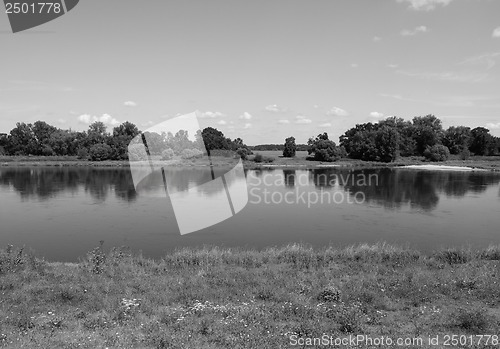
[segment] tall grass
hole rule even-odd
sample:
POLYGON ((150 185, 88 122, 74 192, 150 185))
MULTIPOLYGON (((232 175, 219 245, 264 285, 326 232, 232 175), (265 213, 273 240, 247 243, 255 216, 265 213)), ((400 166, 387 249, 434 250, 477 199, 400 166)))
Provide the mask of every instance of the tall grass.
POLYGON ((290 348, 290 336, 319 337, 325 334, 336 337, 352 334, 406 336, 454 333, 472 334, 479 333, 498 334, 500 318, 496 309, 500 302, 500 289, 495 275, 500 275, 499 247, 494 245, 478 252, 468 248, 455 248, 440 250, 429 256, 410 249, 382 243, 362 244, 341 248, 330 246, 318 250, 302 243, 256 250, 210 246, 180 249, 157 260, 148 259, 125 248, 115 248, 105 254, 101 245, 92 250, 77 264, 49 263, 37 259, 24 249, 9 246, 0 251, 0 346, 12 348, 122 348, 290 348))

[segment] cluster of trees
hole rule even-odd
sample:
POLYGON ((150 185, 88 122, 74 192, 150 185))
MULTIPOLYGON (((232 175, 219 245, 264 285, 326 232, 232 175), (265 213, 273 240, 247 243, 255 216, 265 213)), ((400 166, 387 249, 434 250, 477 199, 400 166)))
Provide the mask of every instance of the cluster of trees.
MULTIPOLYGON (((8 135, 0 135, 0 154, 7 155, 77 156, 82 159, 99 160, 128 160, 128 146, 135 137, 141 134, 137 126, 129 122, 125 122, 114 128, 111 133, 107 132, 106 124, 99 122, 95 122, 90 125, 87 131, 76 131, 60 129, 43 121, 37 121, 33 123, 17 123, 8 135)), ((179 130, 175 135, 170 132, 164 133, 144 132, 143 136, 147 139, 148 149, 151 155, 161 155, 166 158, 178 155, 185 157, 191 157, 201 155, 204 144, 209 154, 217 150, 217 155, 237 152, 243 158, 251 154, 251 150, 246 146, 241 138, 231 139, 224 136, 223 132, 211 127, 207 127, 202 131, 198 131, 194 141, 190 141, 187 130, 179 130)))
MULTIPOLYGON (((376 123, 370 123, 358 124, 344 133, 340 138, 339 146, 329 139, 327 133, 320 134, 314 138, 310 138, 307 145, 307 151, 315 160, 324 161, 335 161, 342 157, 347 157, 369 161, 391 162, 402 156, 423 156, 432 161, 444 161, 452 154, 458 154, 462 159, 466 159, 471 155, 500 155, 500 138, 490 134, 488 129, 481 127, 472 128, 463 126, 452 126, 445 130, 440 119, 433 115, 414 117, 410 122, 398 117, 391 117, 376 123)), ((284 157, 294 157, 296 148, 294 137, 288 137, 282 147, 284 157)))
POLYGON ((415 117, 410 121, 406 121, 402 118, 392 117, 375 124, 371 123, 359 124, 344 133, 340 138, 340 146, 344 147, 349 157, 357 159, 388 162, 393 161, 400 156, 424 156, 431 160, 437 161, 446 160, 449 154, 459 154, 464 160, 472 154, 477 155, 498 155, 500 148, 500 138, 491 135, 488 129, 481 127, 471 128, 463 126, 452 126, 444 130, 440 119, 433 115, 415 117))
POLYGON ((15 128, 11 130, 9 135, 2 137, 0 141, 1 151, 7 155, 39 155, 50 156, 54 155, 65 156, 78 156, 81 158, 85 158, 89 157, 93 159, 100 160, 109 159, 118 160, 127 158, 127 148, 128 144, 139 132, 136 126, 130 122, 126 122, 114 128, 111 134, 107 132, 105 124, 101 122, 96 122, 90 125, 88 130, 80 132, 76 131, 60 129, 43 121, 37 121, 34 123, 17 123, 15 128))

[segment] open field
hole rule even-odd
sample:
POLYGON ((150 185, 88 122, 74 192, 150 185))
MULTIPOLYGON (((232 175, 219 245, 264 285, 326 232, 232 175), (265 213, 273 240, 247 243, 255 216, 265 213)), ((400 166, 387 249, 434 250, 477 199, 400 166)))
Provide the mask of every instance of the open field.
MULTIPOLYGON (((450 166, 469 167, 496 171, 500 171, 500 156, 474 156, 467 160, 462 160, 457 157, 453 157, 448 161, 433 163, 425 161, 423 157, 411 157, 401 158, 394 162, 388 163, 347 159, 345 158, 335 162, 322 162, 307 159, 307 151, 298 151, 295 158, 282 158, 282 151, 255 151, 254 154, 262 154, 263 156, 275 159, 268 163, 264 162, 260 163, 252 162, 253 156, 243 162, 246 169, 253 169, 271 167, 304 168, 316 168, 336 166, 358 168, 370 168, 393 167, 411 165, 436 164, 450 166)), ((84 166, 107 167, 129 166, 129 162, 124 160, 118 161, 92 161, 80 160, 75 157, 69 157, 22 156, 0 156, 0 167, 11 166, 84 166)), ((212 159, 215 166, 226 166, 235 161, 231 159, 223 157, 215 157, 212 159)), ((183 162, 183 165, 196 166, 201 164, 205 165, 206 161, 197 162, 196 160, 191 162, 183 162)))
MULTIPOLYGON (((365 335, 371 338, 422 338, 423 343, 413 347, 428 348, 428 336, 439 337, 441 345, 432 348, 444 347, 445 335, 464 335, 465 348, 497 348, 500 323, 500 247, 491 247, 482 251, 451 249, 439 251, 428 257, 413 250, 380 243, 375 245, 362 245, 341 249, 330 247, 318 250, 301 245, 292 245, 260 251, 213 248, 183 249, 155 261, 129 254, 126 249, 113 249, 107 253, 97 247, 77 264, 47 263, 22 250, 10 246, 0 251, 0 346, 11 348, 289 348, 307 338, 346 338, 350 335, 365 335)), ((363 348, 388 348, 405 346, 374 346, 358 343, 363 348)), ((350 345, 339 345, 343 348, 354 347, 350 345)))

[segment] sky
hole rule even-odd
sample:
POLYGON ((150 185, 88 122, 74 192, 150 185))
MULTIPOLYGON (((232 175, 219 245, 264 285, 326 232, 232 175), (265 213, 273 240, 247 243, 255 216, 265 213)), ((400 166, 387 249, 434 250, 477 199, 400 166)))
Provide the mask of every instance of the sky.
POLYGON ((202 127, 214 126, 230 138, 241 137, 246 144, 283 143, 286 137, 295 136, 297 143, 306 143, 308 138, 327 132, 334 141, 356 123, 375 122, 392 115, 407 119, 432 113, 441 119, 445 128, 451 125, 479 126, 488 127, 493 135, 500 136, 500 0, 237 0, 149 0, 82 0, 74 9, 62 17, 38 27, 14 35, 11 31, 6 14, 0 12, 0 132, 8 133, 19 122, 31 123, 42 120, 64 129, 86 130, 91 122, 98 120, 105 122, 109 129, 124 121, 134 122, 141 131, 176 116, 198 111, 202 127))

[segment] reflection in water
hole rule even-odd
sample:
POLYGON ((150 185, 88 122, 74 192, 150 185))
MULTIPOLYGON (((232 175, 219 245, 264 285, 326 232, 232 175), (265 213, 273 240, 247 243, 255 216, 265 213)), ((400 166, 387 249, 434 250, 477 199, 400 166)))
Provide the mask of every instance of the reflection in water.
POLYGON ((440 193, 442 193, 449 197, 463 197, 469 193, 480 193, 485 191, 488 186, 500 184, 500 174, 489 172, 466 172, 444 171, 425 171, 401 169, 379 169, 373 170, 358 171, 366 175, 375 174, 378 176, 378 185, 372 182, 362 186, 350 183, 344 185, 345 189, 351 192, 361 192, 365 195, 367 202, 372 202, 390 208, 399 208, 403 205, 409 204, 413 208, 422 209, 428 211, 432 210, 438 205, 440 193))
MULTIPOLYGON (((389 208, 399 208, 404 205, 428 211, 433 210, 438 204, 440 195, 444 194, 449 197, 463 197, 469 193, 476 194, 484 192, 488 186, 500 184, 500 174, 489 172, 424 171, 404 169, 379 169, 353 170, 335 168, 337 169, 294 170, 288 169, 251 170, 252 177, 261 179, 268 174, 283 179, 268 181, 274 185, 281 185, 287 188, 312 184, 318 190, 329 190, 338 185, 350 194, 363 193, 368 203, 373 203, 389 208)), ((165 197, 166 193, 161 172, 155 172, 143 180, 135 191, 129 168, 98 168, 40 167, 32 168, 0 168, 0 186, 13 188, 23 200, 31 199, 48 200, 64 193, 75 194, 81 188, 99 203, 105 201, 112 191, 118 199, 130 202, 136 200, 137 195, 165 197)), ((196 186, 199 193, 207 196, 218 195, 220 190, 217 186, 201 186, 211 180, 211 173, 205 168, 170 168, 166 170, 167 185, 178 193, 196 186)), ((217 172, 225 172, 227 168, 217 168, 217 172)), ((229 185, 235 179, 228 176, 229 185)))
MULTIPOLYGON (((147 256, 160 257, 167 251, 186 246, 199 246, 204 244, 261 248, 301 241, 320 247, 330 243, 343 244, 383 241, 399 243, 413 243, 417 247, 430 251, 436 247, 471 243, 482 246, 500 243, 498 232, 498 214, 500 173, 488 172, 460 172, 424 171, 409 169, 376 169, 354 170, 335 168, 311 170, 275 169, 251 170, 245 171, 248 189, 266 189, 280 197, 288 197, 292 203, 283 202, 267 204, 249 203, 241 212, 225 221, 192 234, 180 236, 174 209, 178 202, 167 196, 160 171, 148 177, 136 192, 129 168, 53 167, 3 167, 0 172, 0 245, 10 244, 30 246, 49 259, 63 261, 75 261, 102 240, 109 246, 125 245, 144 252, 147 256), (365 204, 333 203, 317 203, 309 207, 296 196, 305 192, 305 196, 322 192, 356 199, 361 192, 365 199, 365 204)), ((203 186, 207 179, 206 172, 197 167, 167 169, 166 176, 172 189, 182 196, 184 189, 190 187, 196 195, 210 203, 203 214, 212 217, 210 211, 219 197, 227 198, 221 186, 203 186)), ((234 208, 246 197, 233 194, 239 191, 233 189, 244 183, 228 176, 226 179, 234 208)), ((200 209, 187 202, 190 212, 185 219, 201 221, 200 209)))
POLYGON ((48 200, 64 193, 75 194, 80 188, 89 193, 94 200, 101 202, 106 200, 110 191, 114 192, 117 198, 127 201, 134 201, 137 195, 135 191, 130 173, 127 169, 93 168, 65 168, 45 167, 27 168, 22 167, 18 168, 8 168, 0 169, 0 186, 11 187, 20 195, 23 200, 33 199, 44 200, 48 200))

